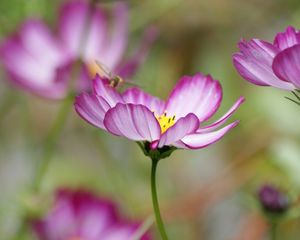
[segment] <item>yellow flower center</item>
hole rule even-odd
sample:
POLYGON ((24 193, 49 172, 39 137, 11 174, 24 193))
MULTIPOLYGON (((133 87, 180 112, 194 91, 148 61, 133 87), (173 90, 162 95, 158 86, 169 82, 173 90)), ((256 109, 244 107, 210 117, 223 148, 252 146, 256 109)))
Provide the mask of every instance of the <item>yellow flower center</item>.
POLYGON ((87 64, 88 71, 89 75, 90 78, 94 78, 96 75, 97 74, 102 77, 107 75, 107 74, 104 70, 104 69, 99 66, 96 61, 91 61, 91 62, 87 64))
POLYGON ((161 115, 155 115, 155 116, 159 123, 161 130, 161 132, 162 134, 175 124, 175 115, 171 117, 168 117, 166 112, 165 112, 161 115))

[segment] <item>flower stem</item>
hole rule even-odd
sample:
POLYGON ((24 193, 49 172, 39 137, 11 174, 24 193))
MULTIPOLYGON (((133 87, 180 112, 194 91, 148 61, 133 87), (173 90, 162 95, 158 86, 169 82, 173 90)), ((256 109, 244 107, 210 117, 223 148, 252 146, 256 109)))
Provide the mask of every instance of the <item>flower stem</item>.
POLYGON ((153 157, 152 161, 151 176, 151 185, 152 199, 153 207, 155 215, 157 225, 162 239, 164 240, 168 240, 168 238, 165 229, 164 224, 161 217, 158 200, 157 196, 156 183, 156 172, 157 166, 159 159, 154 159, 153 157))
POLYGON ((71 110, 71 105, 73 101, 73 98, 71 93, 70 95, 66 97, 62 104, 61 108, 59 110, 58 114, 47 138, 46 139, 45 146, 42 159, 40 161, 35 174, 32 186, 32 190, 35 192, 38 192, 42 182, 42 180, 47 171, 50 161, 52 157, 54 148, 57 141, 59 137, 63 127, 65 123, 70 110, 71 110))
POLYGON ((270 232, 271 240, 277 240, 277 226, 278 226, 276 222, 273 221, 269 224, 271 224, 270 232))

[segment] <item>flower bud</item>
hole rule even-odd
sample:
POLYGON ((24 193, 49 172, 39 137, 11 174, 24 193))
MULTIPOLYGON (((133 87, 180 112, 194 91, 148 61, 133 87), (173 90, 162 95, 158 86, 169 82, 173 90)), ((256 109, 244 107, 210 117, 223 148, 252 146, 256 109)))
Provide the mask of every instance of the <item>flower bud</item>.
POLYGON ((290 203, 289 198, 286 193, 285 193, 275 186, 270 184, 266 184, 261 187, 258 192, 258 198, 261 205, 266 212, 271 213, 276 213, 274 214, 282 213, 286 212, 286 211, 289 207, 290 203))

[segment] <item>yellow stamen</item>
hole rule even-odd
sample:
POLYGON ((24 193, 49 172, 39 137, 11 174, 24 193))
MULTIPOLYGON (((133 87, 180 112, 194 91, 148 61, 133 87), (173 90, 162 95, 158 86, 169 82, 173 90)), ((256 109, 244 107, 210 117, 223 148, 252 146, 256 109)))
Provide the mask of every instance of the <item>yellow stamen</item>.
POLYGON ((93 61, 88 64, 87 65, 89 76, 90 78, 94 78, 96 75, 97 73, 100 76, 105 76, 107 75, 103 69, 98 65, 96 61, 93 61))
POLYGON ((161 133, 165 133, 164 132, 175 124, 175 115, 171 117, 168 117, 166 112, 165 112, 161 115, 155 115, 155 116, 158 121, 161 128, 161 133))

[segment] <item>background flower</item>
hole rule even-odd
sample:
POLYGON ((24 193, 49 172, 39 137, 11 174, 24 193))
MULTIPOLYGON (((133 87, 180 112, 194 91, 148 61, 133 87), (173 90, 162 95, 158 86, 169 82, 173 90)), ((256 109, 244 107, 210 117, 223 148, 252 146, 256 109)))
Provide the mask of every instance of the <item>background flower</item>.
POLYGON ((111 71, 124 77, 129 77, 133 75, 143 61, 148 50, 156 35, 156 31, 152 28, 146 30, 142 45, 138 48, 133 56, 125 61, 124 56, 127 49, 128 37, 128 6, 124 3, 116 3, 113 8, 111 19, 112 23, 103 8, 95 5, 94 7, 86 1, 75 0, 67 2, 60 8, 58 18, 58 27, 56 35, 42 20, 32 19, 26 20, 17 32, 3 42, 0 52, 1 60, 12 81, 22 88, 41 96, 53 99, 57 99, 65 97, 69 88, 74 87, 78 92, 90 89, 90 78, 94 77, 96 72, 100 73, 100 69, 96 66, 96 60, 107 67, 111 71), (71 78, 75 78, 74 82, 70 84, 71 78))
POLYGON ((290 26, 284 31, 286 32, 278 33, 275 37, 273 44, 259 39, 253 39, 248 42, 242 39, 238 45, 240 52, 233 54, 233 62, 237 70, 242 77, 252 83, 263 86, 271 86, 287 90, 292 90, 296 88, 300 88, 300 68, 299 64, 300 56, 300 36, 299 31, 290 26))
MULTIPOLYGON (((38 220, 34 220, 33 227, 41 240, 63 240, 67 239, 102 240, 131 240, 136 233, 140 225, 139 223, 134 223, 128 220, 123 219, 118 212, 116 206, 113 202, 100 198, 89 192, 82 190, 61 189, 57 191, 54 205, 47 215, 38 220)), ((141 240, 149 240, 150 238, 144 234, 141 238, 141 240)))
POLYGON ((258 197, 258 200, 261 205, 261 206, 267 213, 276 214, 284 213, 289 208, 290 202, 288 194, 284 192, 276 186, 270 184, 266 184, 262 186, 261 186, 257 193, 258 197))

